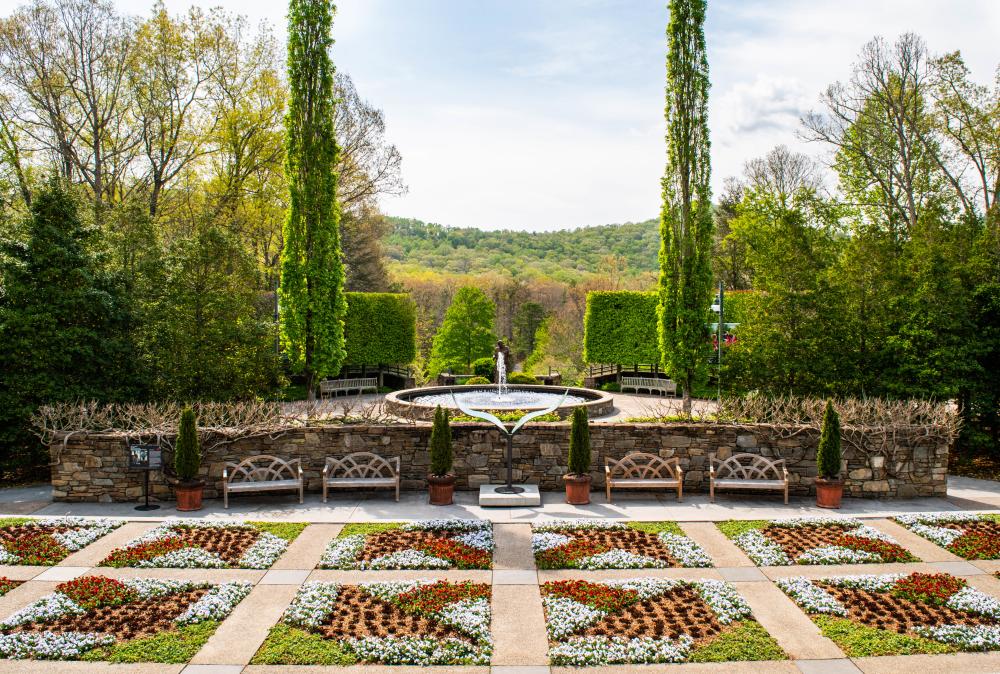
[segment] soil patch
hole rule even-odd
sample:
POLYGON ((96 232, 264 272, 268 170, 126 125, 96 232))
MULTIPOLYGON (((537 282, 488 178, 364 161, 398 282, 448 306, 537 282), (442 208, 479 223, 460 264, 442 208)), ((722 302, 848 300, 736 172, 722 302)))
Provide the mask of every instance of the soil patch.
POLYGON ((934 525, 944 528, 962 531, 968 535, 977 535, 985 537, 996 537, 1000 536, 1000 522, 989 520, 974 520, 963 522, 945 522, 934 525))
POLYGON ((717 636, 725 627, 718 621, 714 613, 695 590, 686 586, 681 586, 656 597, 628 606, 575 634, 586 636, 619 636, 627 638, 653 637, 675 639, 684 634, 689 635, 699 645, 717 636))
POLYGON ((238 566, 239 561, 248 548, 252 546, 262 533, 257 528, 191 528, 179 527, 174 529, 181 540, 195 546, 217 555, 228 564, 232 566, 238 566))
POLYGON ((820 547, 835 545, 848 529, 839 525, 824 525, 823 526, 785 527, 768 526, 762 530, 763 536, 779 545, 788 557, 793 560, 805 552, 820 547))
POLYGON ((568 530, 564 532, 576 540, 590 543, 603 548, 618 549, 663 561, 672 566, 680 566, 676 559, 674 559, 656 534, 627 528, 623 530, 588 529, 568 530))
POLYGON ((27 536, 34 536, 40 534, 53 534, 59 532, 69 531, 70 527, 64 527, 42 526, 30 524, 22 524, 8 527, 4 527, 0 528, 0 542, 13 542, 27 536))
POLYGON ((408 531, 396 529, 368 535, 363 548, 357 557, 358 561, 368 561, 408 549, 420 549, 423 545, 437 540, 453 538, 452 536, 441 532, 421 531, 422 530, 408 531))
POLYGON ((838 587, 819 582, 818 585, 827 591, 847 608, 849 618, 868 626, 900 633, 912 632, 913 627, 923 626, 928 627, 946 625, 993 625, 997 623, 992 619, 938 605, 912 601, 898 597, 886 592, 871 592, 859 589, 838 587))
POLYGON ((390 603, 374 597, 355 586, 342 586, 338 592, 334 609, 317 631, 326 638, 337 640, 351 638, 378 637, 420 637, 438 640, 452 638, 471 643, 471 639, 454 628, 429 617, 408 613, 390 603))

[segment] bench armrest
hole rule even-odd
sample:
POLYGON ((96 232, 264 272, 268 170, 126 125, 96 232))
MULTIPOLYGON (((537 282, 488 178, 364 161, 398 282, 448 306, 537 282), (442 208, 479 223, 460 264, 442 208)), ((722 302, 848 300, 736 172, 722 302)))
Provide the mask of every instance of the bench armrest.
POLYGON ((326 477, 329 471, 329 464, 325 464, 322 470, 322 473, 323 477, 326 477))
POLYGON ((714 477, 715 473, 715 471, 714 464, 710 462, 709 469, 710 477, 714 477))
POLYGON ((678 462, 675 468, 678 478, 678 479, 682 479, 682 478, 684 471, 683 469, 678 462))
POLYGON ((224 482, 228 481, 228 467, 224 467, 222 475, 222 478, 224 482))
POLYGON ((782 466, 783 477, 785 481, 787 481, 789 476, 788 469, 784 466, 782 466))

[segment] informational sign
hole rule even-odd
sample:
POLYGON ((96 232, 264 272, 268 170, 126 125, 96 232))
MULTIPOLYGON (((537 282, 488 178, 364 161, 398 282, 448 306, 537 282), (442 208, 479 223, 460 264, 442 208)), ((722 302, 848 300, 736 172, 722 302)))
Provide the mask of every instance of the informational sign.
POLYGON ((162 466, 162 449, 157 445, 131 445, 129 449, 129 467, 134 470, 159 470, 162 466))

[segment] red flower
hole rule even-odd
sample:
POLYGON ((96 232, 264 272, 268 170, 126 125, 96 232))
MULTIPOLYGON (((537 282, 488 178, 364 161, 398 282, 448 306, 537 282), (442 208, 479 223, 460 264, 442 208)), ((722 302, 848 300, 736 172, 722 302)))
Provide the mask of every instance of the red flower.
POLYGON ((986 535, 978 532, 965 532, 946 547, 956 554, 966 559, 995 559, 1000 557, 1000 537, 986 535))
POLYGON ((0 576, 0 596, 2 596, 14 588, 20 585, 22 581, 18 581, 12 580, 8 578, 0 576))
POLYGON ((448 604, 467 599, 490 598, 490 586, 466 581, 459 583, 450 583, 443 580, 430 585, 419 586, 396 597, 395 601, 403 610, 413 613, 422 614, 435 613, 448 604))
POLYGON ((492 557, 490 552, 471 547, 455 540, 444 538, 437 538, 425 542, 416 546, 424 553, 451 561, 460 569, 490 569, 492 557))
POLYGON ((565 597, 600 610, 611 612, 617 612, 623 608, 639 601, 639 595, 635 590, 610 587, 606 585, 579 580, 567 580, 550 582, 543 585, 541 590, 545 594, 551 594, 565 597))
POLYGON ((573 539, 566 544, 536 553, 536 565, 541 569, 573 568, 575 560, 606 552, 612 548, 608 546, 585 539, 573 539))
POLYGON ((84 609, 90 610, 105 606, 118 606, 135 600, 139 597, 135 591, 120 581, 102 576, 86 576, 62 583, 56 587, 57 591, 66 595, 84 609))
POLYGON ((890 592, 895 596, 912 601, 940 605, 946 603, 951 596, 966 586, 966 580, 946 574, 935 574, 913 573, 897 581, 890 592))
POLYGON ((851 535, 843 535, 834 544, 854 550, 878 554, 884 563, 899 562, 912 562, 917 560, 913 555, 900 545, 883 540, 851 535))
POLYGON ((6 542, 6 549, 13 554, 21 557, 20 564, 29 565, 51 565, 59 562, 69 554, 69 550, 55 540, 50 533, 41 532, 23 535, 6 542))
POLYGON ((139 562, 157 557, 182 548, 191 547, 191 543, 182 540, 176 537, 169 537, 150 541, 126 548, 116 548, 101 562, 102 566, 120 567, 133 566, 139 562))

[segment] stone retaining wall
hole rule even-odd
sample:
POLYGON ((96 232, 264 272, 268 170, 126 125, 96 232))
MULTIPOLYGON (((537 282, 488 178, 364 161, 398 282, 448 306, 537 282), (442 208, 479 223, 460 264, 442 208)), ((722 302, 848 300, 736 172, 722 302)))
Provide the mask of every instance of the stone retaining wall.
MULTIPOLYGON (((785 457, 791 480, 791 492, 801 495, 814 494, 816 431, 805 428, 781 428, 765 425, 746 427, 700 424, 592 424, 591 429, 595 488, 604 488, 603 468, 605 456, 619 458, 636 449, 667 457, 677 456, 685 473, 685 492, 705 492, 708 488, 708 457, 715 452, 723 459, 735 451, 758 453, 771 458, 785 457)), ((429 462, 427 447, 431 428, 426 425, 396 425, 392 426, 334 426, 292 429, 276 438, 260 437, 243 439, 209 452, 202 463, 207 498, 221 497, 221 474, 225 463, 258 454, 273 454, 286 458, 301 458, 310 491, 321 490, 320 474, 326 456, 368 450, 384 456, 401 456, 403 489, 425 489, 429 462)), ((845 494, 861 497, 945 496, 949 445, 919 432, 896 431, 883 467, 873 468, 869 459, 845 445, 845 494)), ((143 473, 127 471, 127 441, 120 435, 72 435, 64 449, 59 442, 52 448, 54 498, 58 501, 131 501, 142 495, 143 473)), ((564 423, 538 423, 523 429, 514 440, 514 481, 539 484, 543 490, 563 489, 561 477, 565 472, 569 425, 564 423)), ((454 424, 455 467, 459 489, 477 489, 481 484, 504 481, 506 439, 486 424, 454 424)), ((171 490, 160 472, 150 474, 152 495, 172 499, 171 490)))

